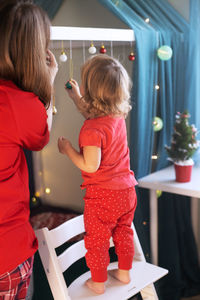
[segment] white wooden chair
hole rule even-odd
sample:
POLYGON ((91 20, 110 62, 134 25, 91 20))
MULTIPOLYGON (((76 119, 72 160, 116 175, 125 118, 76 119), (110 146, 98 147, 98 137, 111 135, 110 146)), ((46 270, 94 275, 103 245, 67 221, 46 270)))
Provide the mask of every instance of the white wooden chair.
MULTIPOLYGON (((153 283, 168 273, 166 269, 147 263, 144 256, 139 240, 133 225, 134 235, 135 255, 131 272, 131 282, 126 285, 121 283, 108 275, 108 280, 106 283, 106 292, 102 295, 96 295, 86 287, 84 283, 90 276, 90 272, 87 272, 77 278, 67 287, 66 283, 64 279, 63 272, 69 268, 76 261, 85 256, 86 251, 85 249, 83 240, 77 242, 65 250, 61 255, 57 256, 55 249, 77 235, 84 232, 83 214, 66 222, 54 229, 50 230, 47 228, 36 230, 36 235, 39 242, 39 252, 44 269, 54 298, 56 300, 123 300, 128 299, 140 292, 143 299, 148 300, 153 300, 158 299, 153 283)), ((111 269, 117 268, 117 261, 109 265, 108 270, 111 269)), ((111 238, 110 247, 114 246, 111 238)))

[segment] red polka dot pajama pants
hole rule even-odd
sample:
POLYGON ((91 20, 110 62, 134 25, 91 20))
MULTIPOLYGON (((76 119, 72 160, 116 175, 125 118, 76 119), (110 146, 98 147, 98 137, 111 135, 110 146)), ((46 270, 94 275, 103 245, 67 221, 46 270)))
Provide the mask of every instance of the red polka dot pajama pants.
POLYGON ((84 199, 85 203, 84 214, 84 221, 86 234, 84 239, 87 252, 85 257, 87 265, 90 268, 92 280, 96 282, 103 282, 107 280, 107 267, 110 261, 109 254, 110 237, 112 236, 115 247, 115 251, 118 257, 118 266, 120 269, 127 270, 131 269, 134 254, 133 233, 131 227, 137 202, 136 192, 134 187, 121 190, 114 190, 104 189, 93 186, 88 186, 86 192, 84 199))

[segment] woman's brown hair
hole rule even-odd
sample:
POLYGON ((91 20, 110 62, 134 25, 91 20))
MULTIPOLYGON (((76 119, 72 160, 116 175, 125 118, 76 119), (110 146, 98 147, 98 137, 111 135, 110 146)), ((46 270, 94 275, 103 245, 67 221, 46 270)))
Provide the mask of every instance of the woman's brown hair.
MULTIPOLYGON (((82 67, 81 72, 82 86, 84 94, 82 103, 85 103, 83 109, 87 112, 90 117, 96 117, 102 115, 123 115, 125 118, 131 108, 129 101, 130 97, 131 82, 127 72, 119 61, 107 55, 103 54, 99 54, 94 56, 87 61, 82 67)), ((81 106, 79 109, 82 110, 81 106)))
POLYGON ((26 91, 32 92, 48 107, 51 98, 52 88, 49 70, 46 61, 47 51, 50 39, 50 22, 48 17, 44 11, 40 7, 33 4, 32 1, 14 0, 1 0, 0 5, 0 79, 11 80, 20 88, 26 91))

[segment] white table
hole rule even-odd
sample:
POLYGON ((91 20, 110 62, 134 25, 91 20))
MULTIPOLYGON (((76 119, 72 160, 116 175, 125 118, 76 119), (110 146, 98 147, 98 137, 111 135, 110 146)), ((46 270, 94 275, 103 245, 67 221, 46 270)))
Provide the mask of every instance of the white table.
POLYGON ((192 222, 194 234, 197 243, 198 245, 198 201, 200 198, 200 167, 193 167, 191 181, 186 183, 179 183, 175 181, 175 177, 174 166, 171 166, 150 174, 138 180, 139 187, 146 188, 150 189, 150 238, 151 244, 152 262, 157 265, 158 263, 158 204, 156 190, 160 190, 166 192, 183 195, 191 197, 191 210, 192 222))

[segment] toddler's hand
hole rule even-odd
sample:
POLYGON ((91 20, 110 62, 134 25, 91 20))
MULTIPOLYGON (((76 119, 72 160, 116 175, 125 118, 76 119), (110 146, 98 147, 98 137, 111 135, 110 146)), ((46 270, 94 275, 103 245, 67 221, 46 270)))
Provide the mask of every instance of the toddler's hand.
POLYGON ((80 92, 79 86, 77 82, 73 79, 72 79, 69 81, 72 87, 71 89, 66 88, 67 91, 69 96, 72 100, 76 102, 79 101, 82 96, 80 92))
POLYGON ((71 146, 71 144, 69 140, 63 137, 59 137, 58 140, 58 146, 59 152, 63 154, 67 154, 68 150, 71 146))

